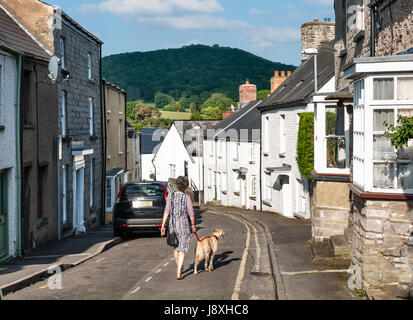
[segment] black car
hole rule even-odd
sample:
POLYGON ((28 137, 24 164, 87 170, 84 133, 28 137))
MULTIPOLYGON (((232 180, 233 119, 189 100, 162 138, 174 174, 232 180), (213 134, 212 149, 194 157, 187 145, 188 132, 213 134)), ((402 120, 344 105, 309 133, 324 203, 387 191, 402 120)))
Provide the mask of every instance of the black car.
POLYGON ((137 182, 123 185, 118 195, 113 211, 113 232, 114 236, 125 236, 128 232, 135 231, 159 231, 162 224, 163 215, 169 190, 171 190, 167 182, 157 182, 151 181, 149 182, 137 182))

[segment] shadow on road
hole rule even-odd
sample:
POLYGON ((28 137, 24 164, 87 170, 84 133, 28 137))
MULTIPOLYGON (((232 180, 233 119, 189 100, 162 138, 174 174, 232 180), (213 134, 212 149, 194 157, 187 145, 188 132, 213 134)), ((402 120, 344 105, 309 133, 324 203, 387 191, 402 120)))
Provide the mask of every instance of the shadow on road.
MULTIPOLYGON (((236 258, 228 259, 228 257, 234 252, 232 251, 226 251, 224 252, 219 254, 215 254, 213 266, 214 264, 214 270, 229 264, 233 262, 233 261, 237 261, 241 260, 240 258, 236 258)), ((190 266, 183 271, 182 275, 185 276, 193 273, 194 266, 193 262, 190 266)), ((204 267, 205 259, 202 259, 198 266, 198 272, 205 272, 204 267)))

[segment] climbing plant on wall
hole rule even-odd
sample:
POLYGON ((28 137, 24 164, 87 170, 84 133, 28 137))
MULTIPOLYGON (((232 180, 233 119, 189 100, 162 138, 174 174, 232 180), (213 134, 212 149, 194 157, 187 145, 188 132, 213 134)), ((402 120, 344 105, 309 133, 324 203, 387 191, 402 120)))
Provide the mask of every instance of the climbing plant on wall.
POLYGON ((313 176, 312 178, 311 173, 314 168, 314 114, 312 111, 307 113, 302 113, 300 116, 298 135, 297 146, 297 163, 301 174, 306 177, 311 181, 313 181, 313 176))

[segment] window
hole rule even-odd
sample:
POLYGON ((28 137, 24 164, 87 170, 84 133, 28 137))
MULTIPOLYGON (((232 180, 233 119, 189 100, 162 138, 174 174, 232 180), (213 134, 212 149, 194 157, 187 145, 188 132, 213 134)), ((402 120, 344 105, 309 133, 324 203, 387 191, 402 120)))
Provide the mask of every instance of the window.
POLYGON ((122 149, 122 133, 121 135, 122 129, 121 131, 122 127, 122 120, 119 120, 118 125, 118 154, 123 154, 122 149))
POLYGON ((91 53, 88 53, 88 79, 91 80, 92 80, 92 57, 91 53))
POLYGON ((0 216, 4 216, 7 210, 6 205, 7 207, 7 200, 6 202, 7 192, 7 186, 6 173, 1 171, 0 172, 0 216))
POLYGON ((398 87, 397 92, 398 92, 397 97, 398 100, 413 100, 413 77, 400 78, 399 76, 398 80, 398 84, 397 82, 398 87))
POLYGON ((92 97, 89 97, 89 122, 90 132, 90 136, 93 136, 94 134, 94 102, 92 97))
POLYGON ((325 109, 325 122, 326 150, 327 168, 346 168, 346 151, 345 126, 345 107, 327 106, 325 109))
POLYGON ((111 210, 112 208, 112 184, 113 178, 111 177, 107 178, 106 179, 106 206, 107 210, 111 210))
POLYGON ((270 144, 269 138, 270 140, 269 133, 269 117, 265 117, 264 120, 264 153, 268 153, 269 151, 269 142, 270 144))
POLYGON ((67 99, 67 93, 64 91, 62 91, 62 104, 61 117, 62 133, 62 137, 66 137, 66 117, 67 99))
POLYGON ((94 184, 94 159, 91 159, 90 167, 90 171, 89 188, 90 206, 91 207, 93 206, 94 202, 93 196, 94 184))
POLYGON ((176 165, 174 164, 170 164, 170 178, 176 178, 176 165))
POLYGON ((66 184, 67 178, 67 171, 66 166, 63 165, 62 170, 62 219, 63 223, 66 223, 67 219, 67 188, 66 184))
POLYGON ((255 175, 254 175, 252 176, 251 177, 251 196, 256 196, 256 188, 257 180, 255 175))
POLYGON ((254 143, 251 143, 250 146, 250 161, 253 162, 255 158, 255 148, 254 143))
POLYGON ((284 154, 286 151, 286 139, 285 122, 285 115, 280 115, 280 154, 284 154))
POLYGON ((272 201, 272 186, 271 179, 271 175, 270 173, 265 175, 265 200, 268 201, 272 201))
POLYGON ((389 139, 384 136, 385 129, 384 122, 394 124, 399 114, 403 114, 403 110, 385 109, 373 109, 373 188, 390 189, 402 189, 404 190, 413 189, 413 144, 409 142, 408 147, 396 150, 391 144, 389 139))
POLYGON ((394 78, 375 78, 373 81, 373 100, 393 100, 394 98, 394 78))
POLYGON ((227 175, 224 171, 222 174, 222 191, 227 191, 227 175))
POLYGON ((64 38, 60 38, 60 54, 61 64, 61 68, 64 69, 66 68, 65 61, 65 40, 64 38))

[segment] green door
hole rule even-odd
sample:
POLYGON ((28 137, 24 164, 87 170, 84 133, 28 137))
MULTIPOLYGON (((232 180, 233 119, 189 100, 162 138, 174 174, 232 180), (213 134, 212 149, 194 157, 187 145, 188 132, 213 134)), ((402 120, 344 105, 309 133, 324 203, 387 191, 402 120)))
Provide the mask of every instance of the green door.
POLYGON ((7 186, 6 173, 0 171, 0 260, 8 255, 8 238, 7 217, 7 186))

